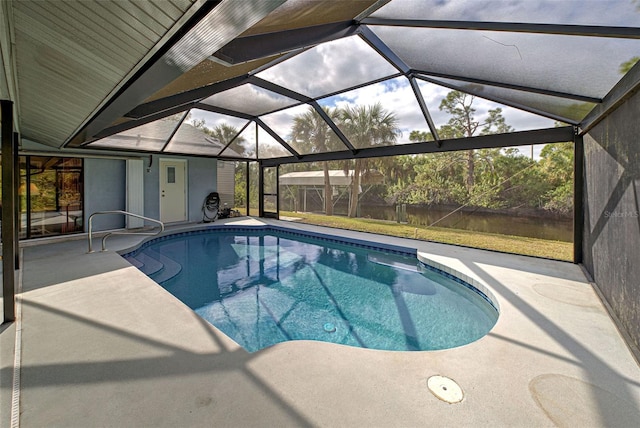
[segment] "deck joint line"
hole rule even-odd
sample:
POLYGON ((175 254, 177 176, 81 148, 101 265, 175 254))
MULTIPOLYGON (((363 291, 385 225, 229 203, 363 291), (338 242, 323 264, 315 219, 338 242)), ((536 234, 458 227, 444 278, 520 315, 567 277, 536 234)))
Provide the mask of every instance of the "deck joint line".
MULTIPOLYGON (((21 357, 22 315, 21 306, 22 295, 21 297, 22 285, 22 269, 18 269, 17 288, 15 304, 16 304, 16 326, 14 350, 13 380, 12 385, 11 416, 10 428, 19 428, 20 424, 20 383, 21 361, 21 357)), ((24 260, 23 255, 23 248, 20 251, 20 260, 24 260)))

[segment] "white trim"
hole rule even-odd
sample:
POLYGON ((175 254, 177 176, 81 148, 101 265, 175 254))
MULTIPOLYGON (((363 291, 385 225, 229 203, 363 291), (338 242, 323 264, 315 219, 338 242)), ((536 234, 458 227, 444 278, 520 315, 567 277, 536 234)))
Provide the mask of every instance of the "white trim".
POLYGON ((70 140, 72 136, 74 136, 93 119, 93 117, 105 107, 108 103, 140 70, 143 67, 150 62, 154 55, 168 43, 173 36, 183 29, 186 24, 208 0, 193 0, 193 4, 182 14, 160 38, 148 52, 135 65, 119 82, 102 100, 96 107, 66 139, 60 147, 64 147, 70 140))
MULTIPOLYGON (((144 163, 142 159, 126 159, 126 211, 143 216, 144 214, 144 163)), ((127 229, 140 228, 144 226, 144 220, 140 218, 130 216, 126 216, 126 225, 127 229)))

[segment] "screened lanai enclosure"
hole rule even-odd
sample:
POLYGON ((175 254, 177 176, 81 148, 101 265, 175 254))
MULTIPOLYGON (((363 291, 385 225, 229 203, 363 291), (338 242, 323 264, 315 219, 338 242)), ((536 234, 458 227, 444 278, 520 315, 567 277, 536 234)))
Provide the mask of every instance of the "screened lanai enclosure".
MULTIPOLYGON (((263 168, 274 168, 267 176, 295 173, 306 166, 308 174, 336 167, 352 171, 354 189, 361 189, 360 174, 373 168, 384 169, 373 158, 478 149, 501 149, 531 145, 531 160, 537 159, 544 143, 575 142, 594 122, 604 98, 638 59, 638 4, 631 1, 549 2, 486 1, 480 8, 474 1, 282 1, 205 4, 203 15, 179 41, 147 68, 65 142, 65 147, 213 157, 244 162, 256 162, 260 169, 254 180, 265 177, 263 168), (220 43, 221 32, 211 26, 222 21, 230 39, 220 43), (206 138, 194 138, 196 128, 210 135, 206 138), (141 98, 142 86, 153 88, 141 98)), ((442 159, 441 164, 454 164, 467 170, 464 189, 451 190, 450 177, 442 189, 433 187, 433 179, 422 179, 421 190, 387 190, 386 202, 426 205, 441 215, 415 214, 424 224, 472 224, 474 220, 449 216, 468 205, 489 213, 474 230, 494 232, 485 222, 500 223, 499 215, 513 216, 520 208, 539 209, 522 233, 516 227, 499 232, 581 243, 580 215, 573 216, 573 166, 562 178, 531 193, 512 183, 521 169, 537 169, 513 158, 530 152, 526 147, 505 157, 494 151, 483 167, 489 170, 484 181, 474 176, 482 173, 482 153, 442 159), (559 220, 551 226, 539 218, 548 207, 559 220), (496 172, 496 163, 521 162, 503 173, 496 172), (519 190, 520 198, 504 195, 519 190), (528 231, 538 222, 541 230, 528 231)), ((289 192, 280 196, 278 183, 268 179, 239 186, 241 205, 249 211, 252 200, 258 214, 278 217, 280 207, 305 206, 289 192), (247 194, 252 186, 259 191, 253 198, 247 194)), ((344 212, 354 216, 362 212, 361 202, 350 199, 344 212)), ((418 169, 441 167, 418 164, 405 173, 420 183, 418 169)), ((325 172, 325 193, 336 193, 329 174, 325 172)), ((247 181, 253 175, 246 170, 238 176, 247 181)), ((332 215, 333 209, 326 205, 324 212, 332 215)))
POLYGON ((224 2, 213 9, 120 95, 118 104, 133 100, 133 86, 149 83, 159 88, 129 110, 105 107, 65 142, 65 147, 101 148, 196 155, 259 161, 266 165, 308 161, 412 153, 572 140, 573 130, 567 127, 580 125, 620 79, 638 55, 638 5, 632 1, 561 1, 523 2, 486 1, 481 8, 475 2, 457 1, 277 1, 228 3, 224 2), (523 133, 496 140, 453 141, 440 130, 450 118, 437 107, 444 94, 453 90, 476 96, 503 109, 513 124, 509 131, 547 130, 523 133), (361 109, 377 102, 397 117, 398 138, 362 138, 356 125, 331 115, 338 108, 361 109), (208 144, 189 139, 189 128, 195 126, 219 131, 208 144), (211 26, 225 15, 224 28, 237 36, 219 44, 219 28, 211 26), (317 125, 307 135, 294 130, 301 117, 317 125), (427 133, 432 142, 410 141, 411 130, 427 133))
MULTIPOLYGON (((543 191, 569 200, 568 241, 573 242, 572 261, 585 264, 597 282, 617 275, 604 259, 612 257, 617 236, 633 237, 630 253, 639 257, 637 120, 640 71, 640 4, 637 0, 575 1, 549 0, 350 0, 162 0, 145 2, 4 2, 0 11, 6 24, 1 37, 6 75, 2 82, 3 114, 3 212, 18 212, 16 192, 6 187, 16 180, 14 156, 119 157, 128 161, 113 178, 124 183, 134 156, 142 171, 152 171, 159 156, 185 158, 203 165, 210 159, 236 162, 236 205, 263 216, 278 217, 283 207, 295 212, 301 201, 285 199, 277 176, 310 171, 324 179, 324 186, 314 182, 323 213, 330 214, 331 196, 341 193, 331 182, 331 171, 345 171, 354 190, 362 187, 361 176, 375 169, 398 186, 392 204, 436 203, 453 208, 473 204, 497 187, 521 199, 505 208, 516 208, 535 199, 514 178, 564 156, 566 175, 554 175, 555 185, 543 191), (455 185, 432 174, 443 169, 457 170, 461 180, 455 185), (391 168, 385 159, 405 158, 405 169, 391 168), (626 216, 612 215, 624 200, 626 216), (571 150, 543 149, 556 142, 571 150), (501 165, 512 172, 502 176, 495 172, 501 165), (455 192, 468 196, 455 200, 455 192)), ((640 325, 640 315, 623 308, 617 311, 626 326, 640 325)), ((14 241, 16 223, 4 216, 3 243, 14 241)), ((85 188, 92 185, 92 160, 83 161, 85 188)), ((607 295, 616 306, 628 292, 616 287, 607 295)), ((351 197, 343 214, 360 212, 357 198, 351 197)), ((82 220, 65 218, 65 226, 81 232, 82 220)), ((639 268, 625 264, 622 269, 632 279, 639 268)), ((90 212, 76 203, 69 212, 90 212)), ((530 174, 530 183, 543 180, 540 175, 530 174)), ((506 207, 490 200, 485 207, 506 207)))

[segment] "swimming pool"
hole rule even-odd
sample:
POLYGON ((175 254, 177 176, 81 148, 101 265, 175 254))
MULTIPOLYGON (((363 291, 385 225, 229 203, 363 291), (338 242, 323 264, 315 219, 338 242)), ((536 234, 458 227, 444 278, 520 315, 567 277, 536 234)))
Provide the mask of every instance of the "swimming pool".
POLYGON ((258 228, 225 226, 155 238, 123 256, 202 317, 251 352, 288 340, 315 340, 373 349, 412 351, 446 349, 470 343, 486 335, 497 321, 498 311, 487 296, 467 283, 417 260, 415 249, 351 240, 328 235, 303 233, 273 226, 258 228))

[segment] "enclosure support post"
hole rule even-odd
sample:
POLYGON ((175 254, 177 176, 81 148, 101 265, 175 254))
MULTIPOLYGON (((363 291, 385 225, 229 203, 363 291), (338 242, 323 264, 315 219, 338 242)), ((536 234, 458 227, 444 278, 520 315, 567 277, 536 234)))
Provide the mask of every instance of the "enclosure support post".
POLYGON ((576 130, 574 137, 574 219, 573 232, 574 248, 573 261, 577 264, 583 262, 583 238, 584 216, 584 151, 583 138, 576 130))
POLYGON ((17 248, 15 244, 15 226, 16 194, 15 183, 14 158, 17 154, 14 137, 13 126, 13 102, 9 100, 0 100, 1 133, 2 199, 2 244, 3 314, 3 322, 13 322, 15 318, 15 269, 17 248))
POLYGON ((14 247, 16 250, 14 255, 15 257, 15 270, 20 269, 20 265, 19 242, 20 216, 20 202, 18 193, 15 189, 18 189, 20 184, 20 179, 19 156, 17 152, 19 145, 19 134, 14 132, 14 146, 15 152, 13 156, 13 161, 14 167, 13 172, 14 180, 14 214, 14 247))
POLYGON ((258 205, 259 217, 264 217, 264 167, 261 161, 259 162, 258 191, 258 205))
POLYGON ((26 163, 25 168, 25 186, 24 190, 23 195, 25 199, 26 227, 26 239, 31 239, 32 210, 31 201, 31 173, 30 164, 31 166, 30 156, 25 156, 26 163))
POLYGON ((246 161, 246 215, 249 216, 250 214, 250 163, 246 161))
POLYGON ((276 189, 276 219, 279 219, 280 207, 280 199, 279 194, 280 196, 279 175, 279 171, 280 165, 278 165, 277 164, 275 173, 276 189))

